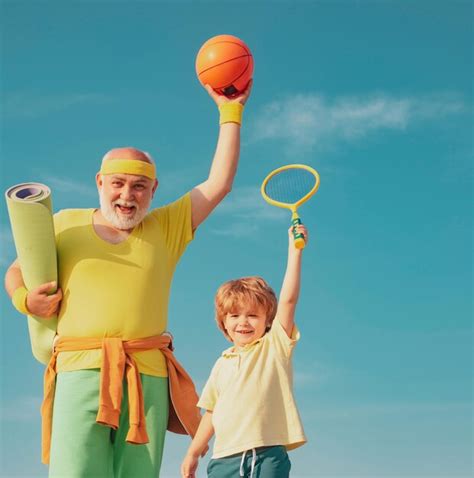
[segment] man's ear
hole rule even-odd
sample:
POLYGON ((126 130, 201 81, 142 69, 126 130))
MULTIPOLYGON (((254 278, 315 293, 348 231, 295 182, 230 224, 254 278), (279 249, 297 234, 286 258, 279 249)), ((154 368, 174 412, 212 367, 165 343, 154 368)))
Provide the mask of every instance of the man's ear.
POLYGON ((158 187, 159 183, 158 179, 155 179, 154 184, 152 190, 152 198, 155 193, 158 187))
POLYGON ((99 171, 96 175, 96 184, 98 189, 100 190, 103 184, 102 174, 99 171))

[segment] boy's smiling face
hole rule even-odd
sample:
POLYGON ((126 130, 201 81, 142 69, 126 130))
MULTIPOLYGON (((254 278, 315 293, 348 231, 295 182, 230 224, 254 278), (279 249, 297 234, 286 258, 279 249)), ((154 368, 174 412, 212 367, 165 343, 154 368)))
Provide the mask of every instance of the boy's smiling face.
POLYGON ((233 310, 227 313, 224 322, 225 328, 233 343, 238 347, 242 347, 251 343, 260 338, 265 334, 267 326, 267 321, 264 307, 259 306, 246 307, 239 310, 233 310))

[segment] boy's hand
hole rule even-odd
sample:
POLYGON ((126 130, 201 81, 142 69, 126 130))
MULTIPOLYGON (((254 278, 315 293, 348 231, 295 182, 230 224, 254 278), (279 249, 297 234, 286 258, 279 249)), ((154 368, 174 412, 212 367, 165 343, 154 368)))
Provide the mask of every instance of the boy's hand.
POLYGON ((248 84, 245 90, 241 94, 229 98, 216 92, 210 85, 205 85, 205 89, 214 101, 217 106, 229 102, 237 102, 245 105, 250 95, 253 83, 253 80, 251 79, 248 84))
POLYGON ((303 234, 306 245, 307 245, 308 241, 308 232, 306 228, 303 224, 300 224, 295 227, 291 226, 288 230, 289 240, 289 245, 291 249, 297 249, 294 245, 294 239, 293 230, 295 229, 296 233, 298 233, 303 234))
POLYGON ((181 474, 182 478, 195 478, 195 473, 197 469, 199 460, 199 457, 198 457, 194 455, 187 454, 184 459, 181 465, 181 474))
POLYGON ((27 296, 26 305, 29 312, 33 315, 42 318, 49 318, 53 316, 57 313, 62 296, 62 292, 60 288, 54 293, 50 295, 49 293, 56 288, 56 282, 51 282, 43 284, 36 288, 29 291, 27 296))

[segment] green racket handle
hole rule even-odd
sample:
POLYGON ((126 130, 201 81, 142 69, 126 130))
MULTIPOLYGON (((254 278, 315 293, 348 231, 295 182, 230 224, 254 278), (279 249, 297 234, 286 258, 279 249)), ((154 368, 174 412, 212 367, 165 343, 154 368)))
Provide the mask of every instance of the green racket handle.
POLYGON ((302 222, 300 218, 295 211, 293 214, 291 223, 293 227, 293 234, 295 247, 298 249, 303 249, 305 246, 305 242, 304 235, 296 232, 296 227, 301 224, 302 224, 302 222))

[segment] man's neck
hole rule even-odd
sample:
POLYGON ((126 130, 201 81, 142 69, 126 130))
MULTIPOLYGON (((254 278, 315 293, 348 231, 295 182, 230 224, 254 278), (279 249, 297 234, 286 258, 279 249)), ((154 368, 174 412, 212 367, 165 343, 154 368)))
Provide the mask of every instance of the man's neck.
POLYGON ((105 219, 99 208, 93 213, 93 226, 96 233, 101 239, 112 244, 117 244, 125 241, 133 230, 133 228, 128 230, 124 230, 118 229, 105 219))

